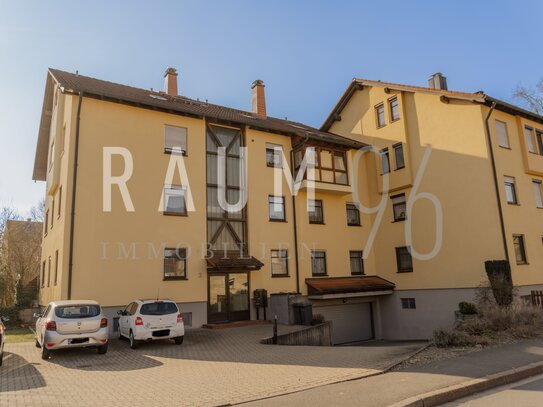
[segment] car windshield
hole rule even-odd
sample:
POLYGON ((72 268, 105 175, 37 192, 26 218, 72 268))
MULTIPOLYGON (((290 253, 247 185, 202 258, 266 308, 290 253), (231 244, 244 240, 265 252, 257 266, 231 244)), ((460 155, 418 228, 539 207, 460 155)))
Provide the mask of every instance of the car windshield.
POLYGON ((147 303, 142 305, 140 312, 141 315, 163 315, 177 313, 178 309, 176 304, 172 302, 156 302, 152 303, 147 303))
POLYGON ((86 318, 95 317, 101 314, 100 307, 97 305, 74 305, 72 306, 59 306, 55 308, 55 315, 59 318, 71 319, 86 318))

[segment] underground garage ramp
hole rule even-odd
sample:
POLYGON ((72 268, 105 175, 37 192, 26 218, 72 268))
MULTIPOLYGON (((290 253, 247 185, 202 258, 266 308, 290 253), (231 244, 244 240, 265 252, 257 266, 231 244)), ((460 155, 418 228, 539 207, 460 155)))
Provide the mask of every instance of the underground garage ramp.
POLYGON ((372 339, 374 337, 372 315, 372 307, 371 302, 344 303, 347 298, 373 297, 392 294, 396 284, 377 276, 357 276, 355 277, 315 278, 305 279, 308 291, 308 298, 314 303, 313 313, 323 315, 324 319, 332 322, 332 343, 335 345, 372 339), (335 304, 326 306, 326 300, 333 300, 335 304), (344 299, 343 303, 338 304, 338 299, 344 299))
POLYGON ((364 303, 346 304, 326 306, 314 308, 314 312, 323 315, 326 321, 332 321, 332 344, 336 345, 373 339, 372 316, 371 303, 366 302, 364 303))

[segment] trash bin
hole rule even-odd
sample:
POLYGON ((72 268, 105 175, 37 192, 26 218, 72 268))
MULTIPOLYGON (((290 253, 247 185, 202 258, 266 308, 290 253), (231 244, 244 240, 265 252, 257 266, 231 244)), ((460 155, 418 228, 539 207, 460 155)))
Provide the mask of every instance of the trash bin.
POLYGON ((312 317, 312 304, 308 303, 297 303, 293 304, 295 312, 295 324, 300 325, 304 325, 308 326, 311 325, 312 317))

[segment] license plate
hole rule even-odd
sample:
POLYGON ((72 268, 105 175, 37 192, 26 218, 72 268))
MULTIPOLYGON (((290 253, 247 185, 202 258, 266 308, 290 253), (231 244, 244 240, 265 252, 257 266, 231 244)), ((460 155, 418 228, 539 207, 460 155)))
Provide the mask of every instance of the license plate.
POLYGON ((88 338, 74 338, 76 339, 71 339, 69 340, 69 344, 78 344, 90 342, 88 338))

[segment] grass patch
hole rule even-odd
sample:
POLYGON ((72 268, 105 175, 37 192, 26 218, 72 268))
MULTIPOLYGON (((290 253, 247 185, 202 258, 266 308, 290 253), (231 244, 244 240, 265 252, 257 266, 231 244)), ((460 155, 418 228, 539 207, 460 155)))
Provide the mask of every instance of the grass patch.
POLYGON ((34 341, 34 332, 28 328, 16 327, 7 327, 5 333, 5 339, 6 343, 17 343, 34 341))

